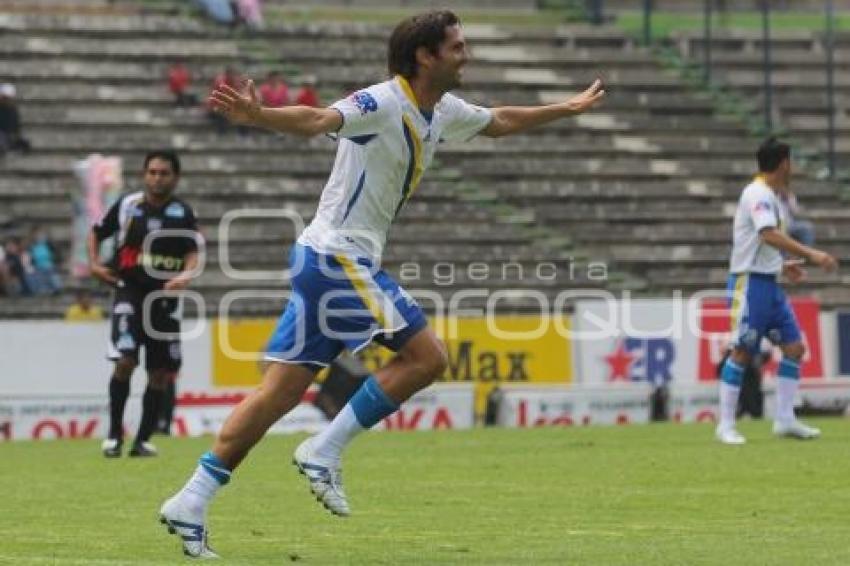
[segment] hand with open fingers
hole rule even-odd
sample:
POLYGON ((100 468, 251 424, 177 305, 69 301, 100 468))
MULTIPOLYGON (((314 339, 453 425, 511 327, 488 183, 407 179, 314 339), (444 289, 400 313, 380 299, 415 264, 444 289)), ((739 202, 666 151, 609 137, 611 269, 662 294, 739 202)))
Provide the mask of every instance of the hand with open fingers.
POLYGON ((242 93, 225 84, 219 85, 211 94, 209 99, 215 111, 221 113, 232 123, 240 125, 256 125, 261 109, 261 105, 253 81, 248 80, 242 93))
POLYGON ((838 262, 835 257, 825 252, 820 251, 816 251, 809 257, 810 261, 827 272, 831 272, 837 269, 838 265, 838 262))
POLYGON ((605 92, 601 79, 596 79, 585 91, 568 100, 566 103, 570 108, 573 113, 578 114, 584 112, 592 107, 597 103, 605 96, 605 92))

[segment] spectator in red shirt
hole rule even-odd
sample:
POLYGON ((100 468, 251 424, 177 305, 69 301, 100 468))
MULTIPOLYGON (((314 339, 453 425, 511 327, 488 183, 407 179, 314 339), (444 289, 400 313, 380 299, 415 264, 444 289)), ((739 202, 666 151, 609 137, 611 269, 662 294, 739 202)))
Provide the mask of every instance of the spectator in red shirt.
POLYGON ((267 75, 267 79, 260 87, 260 97, 264 106, 275 108, 290 105, 289 92, 288 87, 282 78, 280 72, 272 71, 267 75))
POLYGON ((316 80, 315 77, 307 76, 302 80, 302 84, 295 98, 295 104, 300 105, 314 107, 320 107, 320 102, 318 93, 315 87, 316 80))
POLYGON ((168 88, 175 97, 175 105, 185 107, 197 105, 198 101, 196 96, 188 91, 192 78, 189 70, 183 62, 176 62, 167 71, 168 88))

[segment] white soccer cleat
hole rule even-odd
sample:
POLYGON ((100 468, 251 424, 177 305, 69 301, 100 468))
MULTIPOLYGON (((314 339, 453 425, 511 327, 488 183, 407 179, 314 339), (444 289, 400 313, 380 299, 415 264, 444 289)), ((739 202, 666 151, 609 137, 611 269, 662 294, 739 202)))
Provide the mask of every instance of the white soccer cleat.
POLYGON ((102 441, 101 450, 103 455, 108 458, 116 458, 121 456, 121 452, 122 444, 120 440, 112 438, 108 438, 102 441))
POLYGON ((343 488, 341 470, 339 466, 322 464, 316 461, 312 455, 312 438, 308 438, 297 447, 294 453, 292 463, 298 468, 299 472, 308 479, 311 492, 315 495, 317 500, 333 514, 344 517, 351 514, 343 488))
POLYGON ((795 419, 787 424, 775 420, 773 427, 773 434, 780 437, 788 437, 806 440, 818 438, 822 434, 819 428, 808 426, 798 420, 795 419))
POLYGON ((209 532, 205 525, 205 517, 192 512, 182 503, 179 494, 166 501, 160 509, 160 522, 167 527, 169 534, 174 534, 181 538, 184 554, 189 557, 200 559, 216 559, 220 557, 209 547, 208 540, 209 532))
POLYGON ((742 445, 746 443, 746 439, 733 427, 718 427, 715 432, 716 439, 722 443, 728 445, 742 445))

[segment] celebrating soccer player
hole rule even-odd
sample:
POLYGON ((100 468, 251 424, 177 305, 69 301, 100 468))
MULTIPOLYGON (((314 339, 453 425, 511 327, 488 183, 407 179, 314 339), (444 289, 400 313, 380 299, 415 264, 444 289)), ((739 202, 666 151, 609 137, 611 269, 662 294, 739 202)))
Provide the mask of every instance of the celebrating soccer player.
POLYGON ((161 506, 162 521, 182 539, 185 553, 198 557, 216 556, 207 545, 206 508, 220 487, 228 483, 234 470, 271 425, 297 405, 319 369, 331 363, 345 348, 356 352, 374 339, 394 351, 397 356, 368 379, 323 432, 297 446, 293 461, 320 502, 333 513, 344 517, 351 512, 342 485, 340 462, 343 449, 354 437, 397 410, 400 404, 440 376, 448 363, 445 349, 414 300, 380 268, 381 255, 391 223, 412 196, 441 141, 466 141, 479 134, 498 138, 587 111, 604 96, 600 80, 573 98, 547 106, 484 108, 470 104, 448 92, 459 86, 470 55, 458 17, 450 11, 432 11, 404 20, 393 30, 388 47, 389 80, 363 89, 325 109, 308 107, 262 108, 251 82, 242 93, 223 84, 211 96, 211 105, 235 124, 303 135, 332 134, 339 138, 336 160, 320 199, 317 214, 290 252, 292 295, 266 350, 267 367, 260 387, 235 408, 185 487, 161 506))
POLYGON ((805 275, 799 257, 829 272, 837 268, 836 259, 828 254, 799 243, 787 235, 788 220, 786 210, 780 203, 780 197, 789 193, 791 172, 791 153, 789 145, 770 137, 758 148, 757 158, 760 174, 742 191, 734 221, 733 241, 728 288, 730 296, 733 350, 721 370, 720 391, 720 418, 715 437, 722 443, 735 445, 744 444, 746 439, 735 429, 735 416, 744 368, 748 365, 752 356, 759 353, 762 339, 767 336, 780 345, 783 355, 778 372, 776 390, 776 408, 773 432, 777 435, 811 440, 821 434, 817 428, 807 426, 796 419, 793 405, 799 382, 801 361, 805 351, 797 321, 777 280, 780 274, 785 275, 792 284, 801 281, 805 275), (785 260, 783 252, 793 258, 785 260))

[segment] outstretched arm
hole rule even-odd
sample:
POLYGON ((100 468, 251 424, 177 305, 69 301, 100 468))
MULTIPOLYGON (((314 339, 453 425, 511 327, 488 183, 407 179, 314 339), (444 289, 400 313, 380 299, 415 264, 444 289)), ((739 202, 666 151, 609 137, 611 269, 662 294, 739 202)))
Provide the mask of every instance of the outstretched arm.
POLYGON ((511 106, 499 107, 491 109, 492 119, 489 125, 480 134, 489 137, 501 137, 530 129, 559 119, 576 115, 584 112, 593 106, 604 97, 605 93, 601 80, 597 79, 589 88, 582 93, 561 103, 532 107, 519 107, 511 106))
POLYGON ((244 94, 224 84, 216 88, 210 96, 210 101, 216 111, 221 113, 233 123, 310 137, 319 134, 335 132, 342 126, 343 120, 340 112, 329 108, 314 108, 306 106, 294 106, 279 108, 265 108, 260 103, 253 82, 248 80, 244 94))

